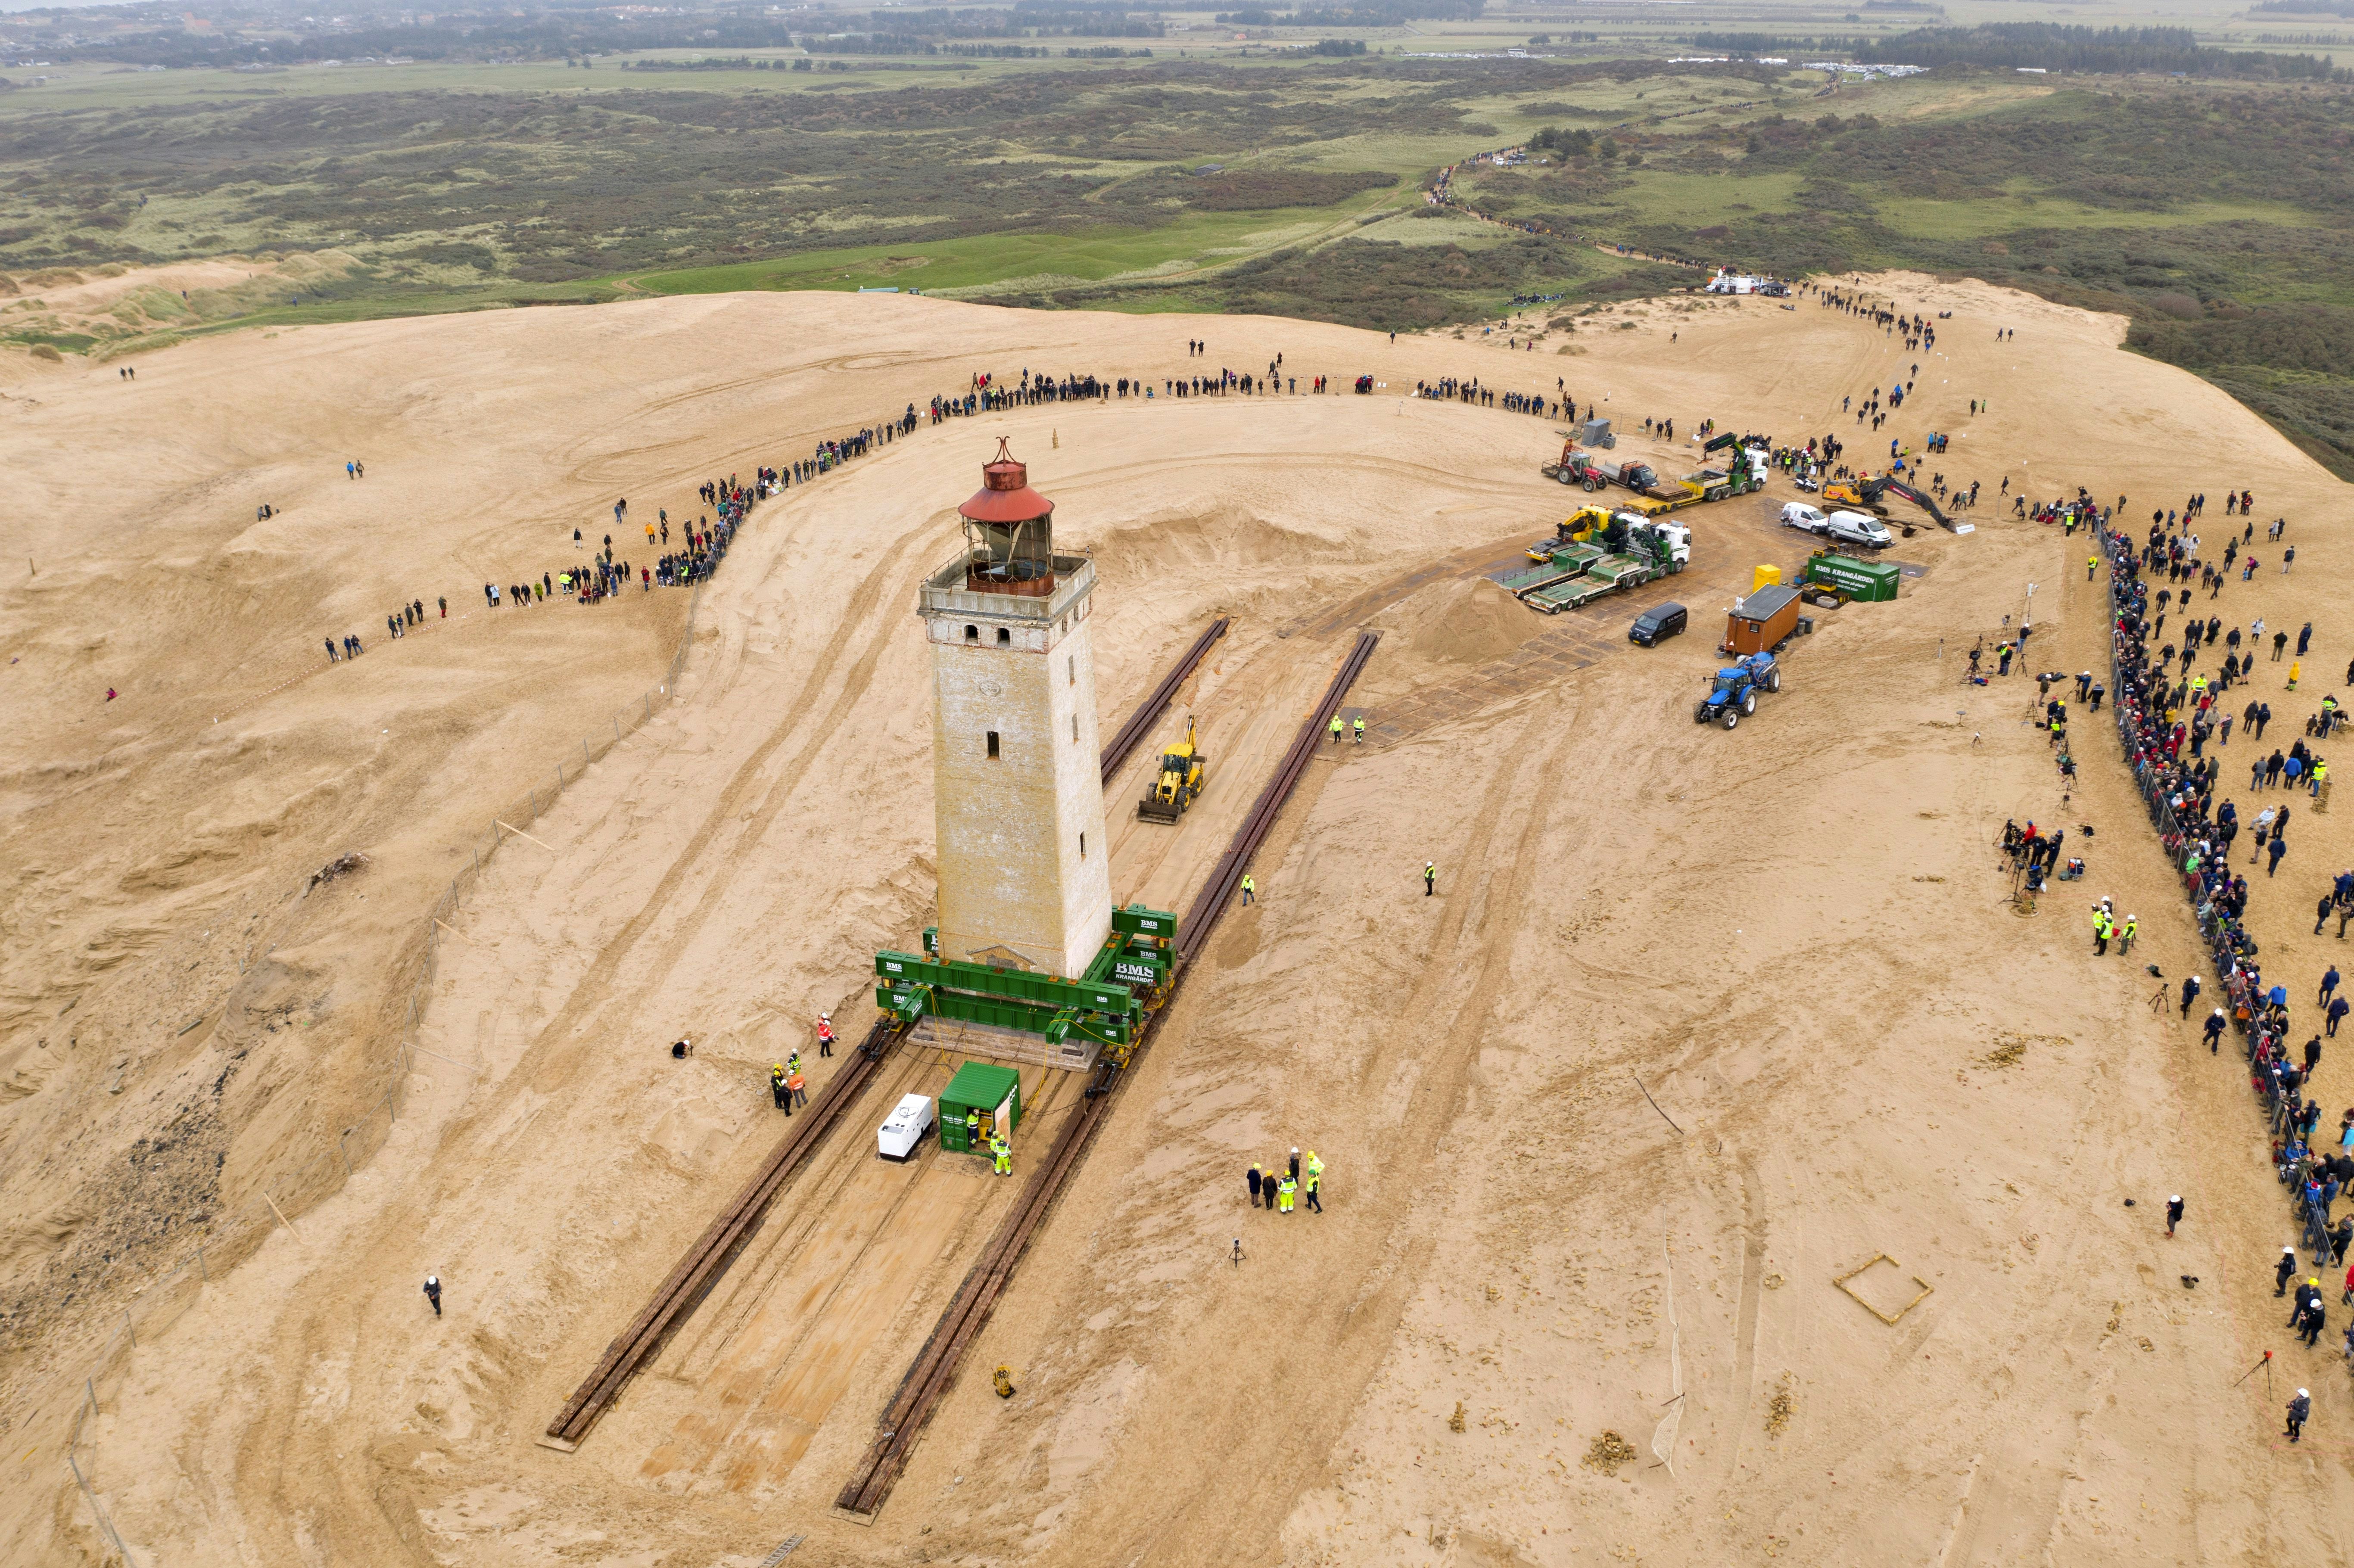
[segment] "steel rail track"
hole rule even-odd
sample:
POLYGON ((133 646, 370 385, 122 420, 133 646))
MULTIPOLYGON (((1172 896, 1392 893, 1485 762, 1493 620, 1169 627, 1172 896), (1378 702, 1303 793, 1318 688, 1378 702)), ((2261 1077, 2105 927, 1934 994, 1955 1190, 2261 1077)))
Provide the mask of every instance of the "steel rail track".
MULTIPOLYGON (((886 1017, 875 1023, 858 1052, 814 1094, 802 1114, 755 1176, 686 1252, 631 1324, 610 1345, 546 1430, 542 1443, 566 1452, 576 1448, 615 1402, 630 1380, 652 1358, 705 1297, 757 1231, 779 1192, 818 1149, 870 1083, 907 1030, 886 1017)), ((1105 782, 1151 728, 1182 683, 1231 623, 1222 616, 1210 626, 1134 712, 1101 756, 1105 782)))
POLYGON ((1150 1044, 1203 941, 1214 927, 1257 849, 1262 845, 1339 706, 1379 641, 1379 633, 1361 633, 1315 710, 1309 715, 1205 885, 1180 922, 1179 958, 1167 999, 1146 1023, 1125 1071, 1101 1065, 1083 1099, 936 1325, 880 1418, 877 1436, 836 1500, 835 1509, 856 1519, 872 1520, 887 1499, 928 1420, 953 1383, 961 1357, 986 1325, 1027 1247, 1080 1164, 1134 1066, 1150 1044))
POLYGON ((758 1227, 774 1198, 792 1174, 812 1155, 877 1073, 883 1061, 904 1035, 906 1027, 887 1016, 877 1020, 855 1054, 819 1088, 762 1168, 682 1257, 631 1324, 612 1342, 546 1430, 545 1443, 564 1448, 576 1447, 610 1407, 631 1378, 642 1369, 698 1304, 758 1227))
POLYGON ((1101 781, 1107 786, 1138 744, 1143 740, 1173 699, 1179 688, 1230 626, 1230 618, 1221 617, 1215 620, 1128 719, 1100 753, 1101 781))

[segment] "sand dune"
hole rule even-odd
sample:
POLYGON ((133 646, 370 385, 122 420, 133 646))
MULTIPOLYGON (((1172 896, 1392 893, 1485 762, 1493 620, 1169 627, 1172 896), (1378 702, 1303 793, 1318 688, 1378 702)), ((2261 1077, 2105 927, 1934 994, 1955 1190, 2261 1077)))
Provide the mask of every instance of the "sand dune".
MULTIPOLYGON (((2033 600, 2054 665, 2091 665, 2104 631, 2077 546, 1982 507, 1976 535, 1906 540, 1903 599, 1828 613, 1755 722, 1730 735, 1690 723, 1715 616, 1757 566, 1805 553, 1755 499, 1698 510, 1685 641, 1629 649, 1627 599, 1547 620, 1485 580, 1569 507, 1534 471, 1560 445, 1550 421, 1398 396, 1419 376, 1569 389, 1618 417, 1858 436, 1835 410, 1911 362, 1877 331, 1808 305, 1641 306, 1568 355, 1274 321, 1032 313, 899 297, 758 294, 227 335, 114 367, 5 361, 0 415, 26 569, 0 600, 12 720, 0 750, 9 888, 0 962, 0 1290, 15 1482, 0 1520, 10 1561, 96 1560, 99 1541, 58 1449, 88 1361, 146 1277, 345 1127, 382 1088, 428 911, 492 817, 528 794, 546 813, 490 862, 442 945, 401 1121, 345 1186, 296 1213, 127 1357, 86 1435, 94 1483, 140 1561, 758 1563, 794 1534, 818 1559, 1071 1563, 2108 1562, 2344 1555, 2349 1399, 2335 1361, 2288 1341, 2264 1269, 2287 1226, 2244 1090, 2147 998, 2141 962, 2195 969, 2181 905, 2104 741, 2064 806, 2023 684, 1963 686, 1959 652, 2033 600), (828 1515, 853 1455, 1008 1196, 948 1161, 884 1168, 859 1147, 886 1097, 792 1186, 755 1247, 577 1455, 532 1443, 564 1395, 779 1132, 761 1079, 825 1007, 857 1033, 875 948, 912 944, 930 908, 930 746, 913 585, 954 547, 953 508, 1002 434, 1099 567, 1098 689, 1113 723, 1214 614, 1236 622, 1184 698, 1218 764, 1199 815, 1174 831, 1133 821, 1134 772, 1111 783, 1115 895, 1182 904, 1358 627, 1386 634, 1356 694, 1383 733, 1318 761, 1105 1136, 967 1366, 1017 1369, 1014 1401, 966 1376, 871 1530, 828 1515), (1380 376, 1380 395, 1066 403, 931 427, 759 509, 690 619, 684 592, 491 612, 480 587, 565 568, 606 533, 636 559, 643 517, 696 514, 695 483, 776 461, 988 371, 1172 377, 1281 354, 1287 374, 1380 376), (2007 815, 2097 825, 2092 885, 2018 918, 1990 845, 2007 815), (1331 1162, 1324 1215, 1248 1209, 1241 1172, 1299 1143, 1331 1162), (2135 960, 2095 960, 2073 906, 2108 892, 2144 919, 2135 960), (2276 1448, 2279 1401, 2312 1385, 2317 1443, 2276 1448), (1830 1283, 1884 1252, 1856 1288, 1903 1315, 1888 1325, 1830 1283), (384 613, 421 597, 429 623, 387 642, 384 613), (1584 1462, 1606 1431, 1638 1451, 1616 1471, 1584 1462), (370 652, 330 667, 320 641, 350 630, 370 652), (2183 1237, 2158 1234, 2169 1191, 2192 1201, 2183 1237), (349 850, 366 868, 313 888, 309 874, 349 850), (645 705, 686 638, 678 700, 645 705), (584 734, 623 736, 582 772, 584 734)), ((2342 488, 2211 387, 2117 350, 2121 323, 1970 284, 1896 276, 1876 286, 1947 321, 1898 429, 1951 429, 1950 475, 2163 505, 2243 483, 2292 524, 2297 571, 2229 588, 2218 611, 2321 628, 2293 715, 2328 689, 2342 488)), ((2304 935, 2305 880, 2259 884, 2255 927, 2296 989, 2336 946, 2304 935)), ((2290 874, 2354 859, 2332 815, 2304 821, 2290 874)), ((1037 1083, 1041 1128, 1068 1107, 1067 1086, 1037 1083)))

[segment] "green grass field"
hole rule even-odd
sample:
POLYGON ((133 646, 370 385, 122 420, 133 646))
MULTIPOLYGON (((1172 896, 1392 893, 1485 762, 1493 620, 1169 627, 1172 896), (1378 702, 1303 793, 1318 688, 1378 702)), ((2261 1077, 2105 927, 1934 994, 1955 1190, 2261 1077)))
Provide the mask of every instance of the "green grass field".
MULTIPOLYGON (((79 318, 0 297, 0 342, 102 352, 169 334, 420 313, 738 290, 896 288, 1036 305, 1275 312, 1406 330, 1494 318, 1517 293, 1600 302, 1692 282, 1694 273, 1597 251, 1608 245, 1790 275, 1894 266, 1975 275, 2129 316, 2149 349, 2217 377, 2287 429, 2344 379, 2354 409, 2354 363, 2297 363, 2287 381, 2245 345, 2291 342, 2279 312, 2354 312, 2354 257, 2338 239, 2354 212, 2343 151, 2354 97, 2344 86, 1946 69, 1894 80, 1766 65, 1673 65, 1701 31, 1882 38, 1933 20, 2179 26, 2235 49, 2331 30, 2334 18, 2253 19, 2214 0, 2139 14, 2033 0, 1955 0, 1945 13, 1720 0, 1677 5, 1637 0, 1599 19, 1527 9, 1353 30, 1368 55, 1320 60, 1298 52, 1327 28, 1213 26, 1213 12, 1168 13, 1150 61, 818 56, 811 69, 640 70, 547 60, 137 71, 71 63, 0 97, 0 264, 17 273, 235 254, 334 257, 294 287, 220 291, 203 302, 79 318), (1511 170, 1467 162, 1544 132, 1566 139, 1511 170), (1451 164, 1458 212, 1428 208, 1422 189, 1451 164)), ((2354 472, 2354 429, 2338 437, 2329 417, 2297 425, 2294 437, 2354 472)), ((676 62, 709 58, 675 48, 633 58, 676 62)), ((789 62, 793 49, 716 50, 789 62)))
POLYGON ((1333 208, 1190 215, 1151 229, 1110 228, 964 238, 915 246, 880 244, 808 252, 780 259, 706 268, 619 275, 612 281, 661 295, 738 291, 896 287, 936 294, 985 290, 997 285, 1044 288, 1129 279, 1141 282, 1190 274, 1346 229, 1366 215, 1400 205, 1404 197, 1396 193, 1382 193, 1333 208))

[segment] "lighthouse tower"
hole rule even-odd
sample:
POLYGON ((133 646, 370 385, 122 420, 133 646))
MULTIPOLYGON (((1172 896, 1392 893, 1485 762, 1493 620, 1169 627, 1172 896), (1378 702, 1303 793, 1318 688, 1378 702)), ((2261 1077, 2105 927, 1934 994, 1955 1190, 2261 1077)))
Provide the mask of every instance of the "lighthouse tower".
POLYGON ((1089 620, 1096 575, 1091 559, 1053 551, 1052 502, 1029 486, 1026 470, 1001 440, 999 454, 983 467, 984 486, 960 506, 966 546, 958 558, 925 579, 918 602, 931 652, 938 909, 938 957, 1061 977, 1080 977, 1106 943, 1112 918, 1089 620))

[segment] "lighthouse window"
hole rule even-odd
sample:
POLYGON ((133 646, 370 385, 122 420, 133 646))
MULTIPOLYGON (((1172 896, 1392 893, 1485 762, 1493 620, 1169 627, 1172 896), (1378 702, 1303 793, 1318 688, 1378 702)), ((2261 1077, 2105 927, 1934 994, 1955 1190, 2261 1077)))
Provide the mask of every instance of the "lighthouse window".
POLYGON ((1075 743, 1080 739, 1078 717, 1074 714, 1071 720, 1072 736, 1075 743))
POLYGON ((1068 657, 1066 662, 1067 676, 1067 684, 1076 685, 1076 659, 1073 655, 1068 657))
POLYGON ((991 759, 999 759, 1001 753, 1000 736, 998 731, 988 731, 986 735, 986 747, 987 757, 991 759))
POLYGON ((979 642, 979 631, 976 626, 969 625, 964 628, 964 639, 969 642, 979 642))
POLYGON ((996 634, 997 644, 1001 646, 1010 645, 1011 636, 1009 628, 997 628, 996 634))
POLYGON ((1079 853, 1084 860, 1087 853, 1085 834, 1082 832, 1079 836, 1079 853))

